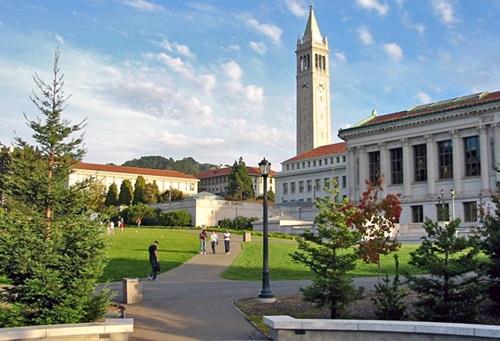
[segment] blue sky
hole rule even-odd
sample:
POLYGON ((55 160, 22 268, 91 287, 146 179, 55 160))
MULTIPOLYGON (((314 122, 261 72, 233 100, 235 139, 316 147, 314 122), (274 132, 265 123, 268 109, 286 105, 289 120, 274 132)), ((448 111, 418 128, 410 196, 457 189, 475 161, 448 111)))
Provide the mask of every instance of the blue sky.
POLYGON ((295 97, 295 52, 297 37, 303 34, 311 3, 322 34, 328 36, 330 51, 332 142, 338 142, 337 131, 361 121, 375 110, 381 115, 411 108, 416 105, 484 91, 500 91, 500 0, 273 0, 162 1, 158 0, 0 0, 0 142, 9 145, 16 134, 28 140, 32 132, 27 128, 23 112, 32 120, 40 115, 28 98, 35 86, 32 77, 36 72, 46 81, 51 81, 54 52, 58 46, 61 52, 60 68, 65 75, 65 93, 71 95, 65 117, 75 123, 85 118, 86 163, 120 163, 147 155, 157 155, 179 159, 190 156, 203 163, 231 164, 241 156, 248 165, 256 165, 264 156, 270 161, 274 170, 281 170, 280 162, 296 155, 295 97))

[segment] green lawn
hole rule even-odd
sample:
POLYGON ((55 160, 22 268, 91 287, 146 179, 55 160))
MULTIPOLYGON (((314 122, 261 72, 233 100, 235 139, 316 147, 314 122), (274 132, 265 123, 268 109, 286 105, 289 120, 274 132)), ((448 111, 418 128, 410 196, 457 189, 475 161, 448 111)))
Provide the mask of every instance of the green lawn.
MULTIPOLYGON (((269 266, 270 276, 273 281, 280 280, 298 280, 311 279, 312 276, 310 270, 302 264, 297 264, 292 261, 290 254, 297 250, 297 244, 293 243, 286 243, 270 239, 269 248, 269 266)), ((242 253, 235 261, 232 266, 222 273, 222 277, 235 280, 262 280, 262 243, 258 241, 242 244, 242 253)), ((408 244, 402 246, 398 252, 400 269, 406 269, 413 273, 417 273, 416 269, 409 266, 408 262, 410 258, 409 253, 417 248, 417 245, 412 245, 408 244)), ((356 269, 349 274, 356 277, 378 276, 377 264, 367 264, 359 260, 356 269)), ((381 275, 394 275, 395 266, 393 254, 381 257, 381 275)))
MULTIPOLYGON (((154 240, 159 240, 159 251, 161 267, 161 272, 165 272, 182 264, 199 252, 198 230, 153 229, 129 227, 125 228, 123 236, 119 230, 115 228, 115 235, 105 236, 109 241, 109 255, 110 261, 101 278, 101 282, 110 281, 120 281, 125 278, 145 277, 150 270, 148 254, 148 248, 154 240)), ((293 263, 290 256, 297 248, 297 244, 289 240, 269 238, 269 264, 270 276, 273 281, 311 279, 311 272, 304 265, 293 263)), ((242 242, 242 252, 231 266, 223 272, 222 277, 235 280, 243 280, 258 281, 262 279, 262 239, 256 235, 251 242, 242 242)), ((354 277, 377 276, 377 265, 364 263, 359 261, 355 270, 350 274, 354 277)), ((398 253, 401 267, 416 272, 408 267, 409 253, 416 249, 417 245, 404 245, 398 253)), ((382 256, 381 267, 381 274, 394 275, 394 262, 393 255, 382 256)), ((6 282, 6 280, 0 277, 0 282, 6 282)))
POLYGON ((115 234, 106 237, 110 241, 108 257, 111 259, 101 279, 103 281, 120 281, 125 278, 145 277, 150 271, 148 248, 155 240, 159 240, 159 255, 161 267, 161 272, 165 272, 180 265, 194 256, 199 250, 198 237, 198 233, 186 230, 176 230, 137 228, 132 227, 124 229, 123 236, 118 229, 115 229, 115 234))

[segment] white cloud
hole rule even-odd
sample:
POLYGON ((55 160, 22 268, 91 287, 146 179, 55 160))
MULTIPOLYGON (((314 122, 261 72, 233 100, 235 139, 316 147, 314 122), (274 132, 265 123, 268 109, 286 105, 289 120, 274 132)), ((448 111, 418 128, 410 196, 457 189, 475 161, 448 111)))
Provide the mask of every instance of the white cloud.
POLYGON ((234 80, 238 80, 242 77, 243 72, 239 64, 234 61, 229 62, 222 65, 222 69, 224 73, 229 79, 234 80))
POLYGON ((246 98, 251 101, 254 102, 262 102, 264 96, 263 95, 263 89, 254 85, 250 85, 246 87, 246 98))
POLYGON ((389 7, 385 4, 381 4, 379 1, 375 0, 356 0, 357 4, 363 8, 371 10, 376 10, 380 15, 384 15, 388 13, 389 7))
POLYGON ((363 27, 357 29, 358 34, 359 38, 363 44, 368 45, 370 45, 374 43, 373 37, 371 33, 367 28, 363 27))
POLYGON ((121 2, 125 5, 141 11, 150 12, 161 12, 164 10, 163 7, 147 1, 143 0, 124 0, 121 2))
POLYGON ((284 2, 288 10, 293 14, 298 17, 307 17, 308 13, 307 7, 304 3, 303 1, 291 0, 285 0, 284 2))
POLYGON ((282 31, 280 28, 274 25, 270 24, 264 24, 258 23, 260 22, 255 19, 249 19, 245 22, 251 27, 257 30, 257 32, 266 36, 272 40, 274 44, 278 45, 280 43, 282 31))
POLYGON ((392 60, 399 61, 403 58, 403 52, 401 48, 398 44, 394 43, 387 43, 382 45, 385 52, 392 60))
POLYGON ((159 45, 165 49, 170 52, 175 52, 184 56, 191 58, 195 58, 197 56, 196 55, 192 53, 187 45, 180 44, 176 42, 170 42, 166 39, 159 43, 159 45))
POLYGON ((347 59, 344 53, 340 52, 336 52, 332 55, 334 55, 335 59, 341 62, 345 62, 347 59))
POLYGON ((408 12, 404 12, 401 16, 401 20, 404 26, 408 28, 416 31, 421 35, 423 35, 425 32, 426 28, 424 24, 420 23, 412 23, 409 18, 409 14, 408 12))
POLYGON ((424 92, 418 92, 416 96, 418 100, 421 104, 425 104, 433 102, 432 101, 431 97, 426 93, 424 92))
POLYGON ((446 24, 451 24, 458 21, 456 17, 455 16, 454 10, 452 2, 451 2, 447 0, 433 0, 432 2, 432 6, 434 11, 438 17, 440 17, 441 21, 445 23, 446 24))
POLYGON ((249 44, 250 48, 260 55, 266 54, 265 53, 268 47, 262 42, 258 42, 250 41, 249 44))
POLYGON ((63 37, 59 36, 61 35, 56 34, 55 36, 56 40, 59 43, 57 44, 64 45, 64 41, 63 37))

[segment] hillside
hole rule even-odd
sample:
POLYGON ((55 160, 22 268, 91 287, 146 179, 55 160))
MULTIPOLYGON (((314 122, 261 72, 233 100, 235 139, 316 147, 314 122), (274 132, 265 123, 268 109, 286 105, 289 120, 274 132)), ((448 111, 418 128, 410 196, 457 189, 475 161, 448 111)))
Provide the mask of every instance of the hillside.
POLYGON ((130 160, 123 163, 122 166, 138 167, 151 169, 172 170, 178 171, 190 175, 195 175, 199 173, 209 169, 215 166, 215 165, 205 163, 205 164, 199 163, 191 157, 186 157, 181 160, 175 160, 171 158, 167 158, 160 156, 144 156, 138 159, 130 160))

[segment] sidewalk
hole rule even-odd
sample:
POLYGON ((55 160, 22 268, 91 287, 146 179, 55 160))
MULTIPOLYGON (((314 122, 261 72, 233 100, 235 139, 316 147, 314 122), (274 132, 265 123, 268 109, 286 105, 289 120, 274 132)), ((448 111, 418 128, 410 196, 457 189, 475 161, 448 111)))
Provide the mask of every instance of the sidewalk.
MULTIPOLYGON (((157 340, 179 341, 198 340, 268 340, 268 338, 255 328, 233 305, 234 301, 241 298, 257 297, 261 288, 262 282, 234 281, 220 278, 220 273, 228 267, 235 259, 241 250, 242 236, 233 235, 230 254, 224 254, 224 248, 223 243, 219 243, 217 253, 198 254, 182 265, 166 273, 159 275, 157 281, 150 281, 146 278, 142 283, 143 293, 143 302, 139 304, 132 304, 126 305, 126 316, 134 319, 134 331, 130 336, 130 341, 157 340)), ((273 283, 271 273, 271 287, 275 295, 281 295, 300 292, 299 288, 307 284, 307 281, 281 281, 273 283)), ((123 302, 122 283, 114 283, 110 286, 118 291, 117 300, 123 302)))

